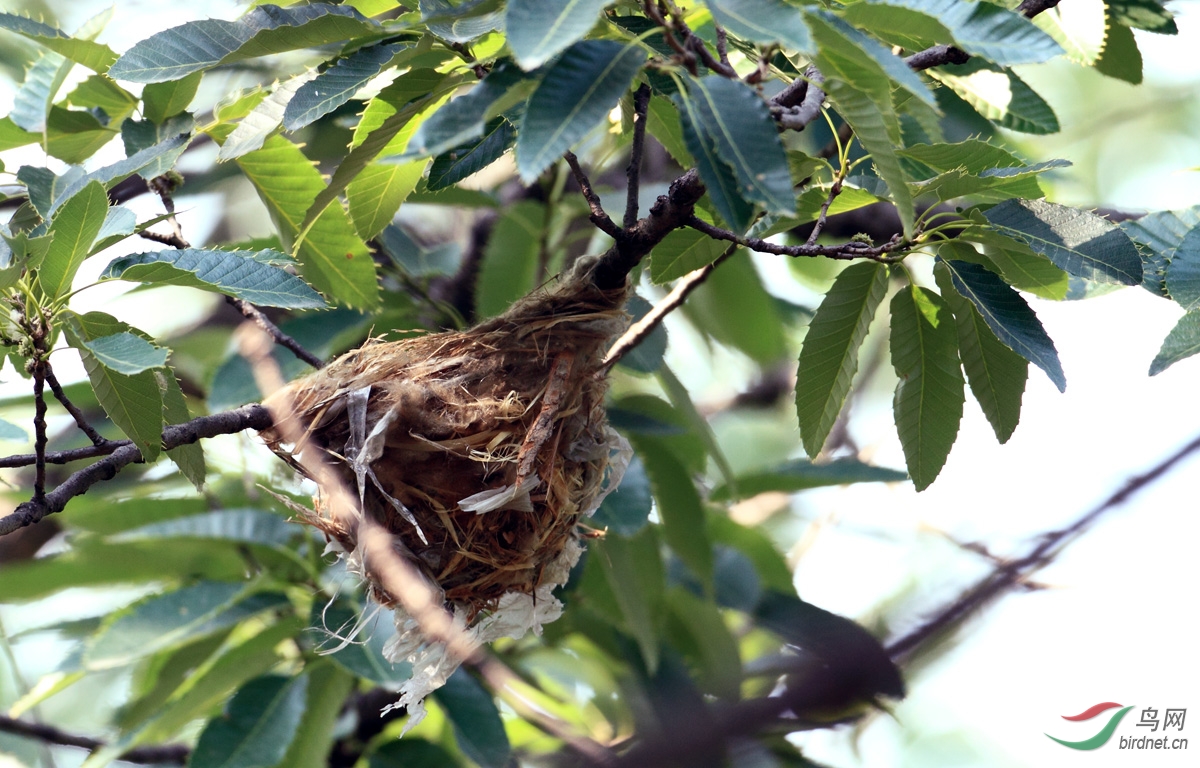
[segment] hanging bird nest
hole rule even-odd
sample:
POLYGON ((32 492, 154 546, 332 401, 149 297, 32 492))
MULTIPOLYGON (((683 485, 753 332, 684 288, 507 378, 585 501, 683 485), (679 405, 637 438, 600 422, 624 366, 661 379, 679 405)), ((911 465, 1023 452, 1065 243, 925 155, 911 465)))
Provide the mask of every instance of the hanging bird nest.
MULTIPOLYGON (((465 629, 476 629, 480 642, 505 634, 517 636, 557 617, 560 607, 550 591, 565 581, 581 550, 579 525, 618 483, 630 456, 628 444, 607 426, 603 406, 607 380, 597 375, 608 342, 625 327, 624 291, 601 291, 581 278, 524 297, 503 314, 462 332, 439 333, 393 342, 370 342, 274 394, 265 404, 275 412, 290 406, 303 434, 290 445, 277 426, 261 434, 271 449, 297 467, 296 456, 313 449, 362 503, 358 514, 369 515, 393 536, 393 548, 424 574, 465 629)), ((322 531, 367 583, 374 600, 396 608, 396 600, 375 580, 357 548, 355 520, 334 519, 319 496, 304 520, 322 531)), ((400 609, 390 657, 412 660, 427 647, 411 619, 400 609)))

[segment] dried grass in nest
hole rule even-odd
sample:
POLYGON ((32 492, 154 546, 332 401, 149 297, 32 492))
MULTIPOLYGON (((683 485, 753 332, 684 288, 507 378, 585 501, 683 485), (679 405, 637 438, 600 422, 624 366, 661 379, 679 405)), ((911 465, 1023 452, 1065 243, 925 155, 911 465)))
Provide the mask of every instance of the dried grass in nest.
MULTIPOLYGON (((579 553, 577 523, 596 509, 604 492, 615 485, 624 466, 610 468, 610 459, 619 452, 627 463, 627 445, 607 427, 602 404, 607 381, 596 375, 608 341, 625 326, 624 291, 602 292, 576 279, 524 298, 502 315, 467 330, 362 346, 272 396, 265 404, 278 408, 290 403, 305 436, 289 447, 276 429, 262 434, 273 451, 288 459, 304 451, 317 449, 343 482, 360 495, 363 514, 370 515, 394 536, 394 549, 412 561, 444 595, 446 605, 470 628, 495 611, 505 596, 553 602, 548 590, 564 582, 579 553)), ((353 558, 356 552, 354 524, 333 519, 318 501, 314 513, 305 517, 353 558)), ((391 607, 395 602, 359 562, 375 599, 391 607)))

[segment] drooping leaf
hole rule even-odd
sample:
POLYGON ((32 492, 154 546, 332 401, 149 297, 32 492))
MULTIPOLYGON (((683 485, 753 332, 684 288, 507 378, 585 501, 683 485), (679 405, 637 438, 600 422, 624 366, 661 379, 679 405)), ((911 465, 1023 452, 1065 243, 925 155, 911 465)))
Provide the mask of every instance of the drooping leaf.
POLYGON ((417 160, 401 164, 378 163, 367 166, 346 188, 347 206, 357 234, 365 240, 372 239, 389 225, 403 202, 407 199, 422 178, 427 161, 417 160))
POLYGON ((664 538, 675 554, 690 568, 706 589, 711 588, 713 564, 712 548, 706 533, 704 508, 694 484, 685 469, 659 439, 645 435, 634 435, 631 440, 638 455, 642 460, 651 484, 659 515, 663 522, 664 538))
POLYGON ((389 44, 362 48, 349 56, 338 60, 333 66, 323 71, 314 78, 300 84, 287 104, 281 117, 284 127, 289 131, 295 131, 331 112, 347 102, 372 78, 379 74, 406 45, 400 44, 389 44))
POLYGON ((377 32, 380 25, 367 19, 351 7, 320 4, 282 8, 272 5, 259 6, 237 21, 207 19, 187 23, 155 34, 137 43, 111 66, 109 73, 112 78, 144 83, 166 82, 217 66, 256 57, 327 44, 377 32))
POLYGON ((664 571, 655 529, 646 526, 637 535, 630 538, 612 536, 596 543, 595 560, 603 574, 613 600, 629 632, 635 639, 646 667, 652 670, 657 667, 659 659, 659 634, 656 614, 664 589, 664 571))
MULTIPOLYGON (((786 462, 768 471, 745 474, 737 476, 737 491, 743 497, 747 498, 761 493, 772 492, 792 493, 813 488, 864 482, 897 482, 907 479, 907 475, 903 472, 867 464, 851 458, 843 458, 822 464, 815 464, 803 459, 797 459, 786 462)), ((715 501, 721 501, 731 498, 731 486, 721 485, 713 489, 710 498, 715 501)))
POLYGON ((688 151, 695 160, 696 166, 713 206, 730 229, 742 234, 754 220, 754 207, 738 192, 738 181, 730 166, 719 157, 716 140, 708 133, 696 101, 679 92, 673 98, 679 112, 684 141, 688 151))
POLYGON ((909 474, 918 492, 927 488, 941 471, 957 435, 964 404, 964 383, 957 347, 957 334, 952 313, 941 298, 931 291, 914 285, 897 293, 891 303, 891 351, 893 365, 899 379, 893 403, 894 415, 909 474))
POLYGON ((1134 35, 1129 28, 1118 24, 1108 23, 1103 50, 1094 65, 1096 70, 1108 76, 1136 85, 1143 81, 1143 60, 1134 35))
POLYGON ((516 139, 516 130, 508 120, 501 117, 489 122, 485 127, 483 136, 478 140, 449 151, 436 157, 430 165, 427 180, 428 190, 433 191, 445 189, 490 165, 512 147, 516 139))
POLYGON ((959 47, 969 53, 1002 65, 1011 65, 1043 62, 1064 52, 1055 40, 1024 17, 1003 7, 987 2, 972 2, 961 0, 870 0, 871 4, 880 4, 906 8, 923 13, 948 29, 959 47))
POLYGON ((1099 216, 1090 212, 1041 200, 1017 200, 1013 199, 1000 204, 984 212, 984 217, 999 231, 1024 243, 1070 274, 1099 282, 1135 285, 1143 281, 1141 257, 1136 247, 1123 230, 1099 216))
POLYGON ((1200 353, 1200 312, 1193 311, 1182 316, 1164 340, 1158 353, 1152 362, 1149 371, 1150 377, 1159 374, 1175 363, 1200 353))
POLYGON ((480 317, 490 317, 500 314, 514 301, 529 292, 536 284, 539 254, 541 250, 545 212, 543 205, 532 201, 522 201, 511 207, 498 219, 486 246, 477 284, 476 309, 480 317))
POLYGON ((873 317, 887 290, 888 268, 876 262, 862 262, 846 268, 840 273, 811 321, 799 359, 796 390, 796 404, 802 440, 807 454, 814 457, 819 454, 841 410, 858 367, 858 350, 865 338, 873 317))
POLYGON ((735 35, 760 44, 778 43, 799 53, 812 54, 813 50, 812 38, 799 9, 778 0, 707 0, 706 4, 717 22, 735 35))
POLYGON ((694 114, 693 127, 700 125, 715 145, 717 157, 732 169, 738 181, 737 192, 745 200, 762 205, 769 213, 790 214, 795 210, 795 196, 786 156, 776 127, 765 102, 753 89, 739 81, 714 75, 689 82, 687 99, 695 104, 688 111, 694 114))
MULTIPOLYGON (((660 324, 620 359, 617 365, 627 370, 632 370, 641 373, 653 373, 661 369, 668 342, 668 335, 665 327, 660 324)), ((646 316, 652 309, 652 305, 640 295, 634 294, 627 299, 626 310, 631 316, 631 322, 637 322, 646 316)))
POLYGON ((460 667, 433 695, 445 709, 448 717, 454 727, 456 741, 466 756, 484 768, 506 768, 511 758, 512 749, 495 703, 490 693, 479 684, 464 668, 460 667))
POLYGON ((598 23, 601 12, 612 0, 510 0, 506 8, 505 23, 509 46, 519 64, 526 70, 536 69, 588 33, 598 23))
POLYGON ((1061 46, 1066 58, 1080 65, 1090 67, 1095 65, 1104 47, 1108 23, 1103 3, 1076 3, 1064 6, 1060 5, 1045 10, 1032 19, 1032 23, 1048 34, 1061 46))
POLYGON ((122 375, 129 376, 166 364, 168 350, 154 345, 140 337, 127 332, 123 332, 112 335, 98 337, 83 343, 100 364, 111 370, 122 375))
POLYGON ((294 678, 272 675, 254 679, 240 688, 229 703, 224 714, 209 721, 201 733, 189 762, 190 768, 263 768, 277 765, 287 752, 296 734, 304 713, 309 676, 303 675, 294 678))
POLYGON ((108 208, 108 199, 102 184, 94 181, 87 184, 81 192, 73 197, 54 214, 48 232, 53 237, 39 271, 39 281, 43 291, 53 300, 69 292, 77 271, 89 252, 106 219, 108 208))
POLYGON ((1120 226, 1139 247, 1143 265, 1143 275, 1142 286, 1154 294, 1164 297, 1168 296, 1165 278, 1167 266, 1187 234, 1200 225, 1200 205, 1188 209, 1155 212, 1139 218, 1122 222, 1120 226))
POLYGON ((646 54, 641 48, 606 40, 587 40, 572 44, 549 69, 529 99, 518 135, 516 150, 517 165, 522 181, 529 183, 607 116, 626 90, 646 59, 646 54))
MULTIPOLYGON (((172 369, 165 368, 154 371, 162 397, 164 422, 169 425, 186 423, 192 416, 188 409, 181 387, 172 369)), ((198 491, 202 491, 206 478, 207 470, 203 445, 199 441, 182 445, 167 451, 168 456, 177 466, 183 476, 189 480, 198 491)))
MULTIPOLYGON (((818 42, 822 55, 828 56, 832 55, 843 60, 853 59, 857 67, 865 67, 884 80, 889 80, 933 109, 937 110, 937 101, 932 91, 919 75, 898 56, 876 40, 856 29, 839 17, 829 12, 809 11, 810 25, 818 18, 821 31, 818 42)), ((843 75, 854 75, 843 66, 839 68, 843 75)))
POLYGON ((945 262, 941 261, 935 266, 935 276, 943 298, 954 314, 958 337, 959 352, 970 388, 1000 443, 1006 443, 1019 423, 1021 403, 1028 375, 1028 361, 1000 341, 992 331, 978 309, 956 289, 945 262))
POLYGON ((717 340, 742 352, 754 360, 764 364, 778 361, 787 351, 782 315, 779 308, 767 291, 748 253, 743 249, 727 259, 692 293, 684 307, 685 313, 694 324, 717 340))
POLYGON ((0 28, 19 34, 70 60, 101 74, 105 73, 116 59, 116 55, 108 46, 86 39, 72 37, 53 27, 26 17, 8 13, 0 13, 0 28))
MULTIPOLYGON (((984 245, 985 255, 969 256, 971 251, 955 250, 955 259, 982 262, 986 259, 985 266, 994 266, 1009 284, 1017 288, 1051 300, 1063 300, 1069 291, 1070 276, 1044 256, 1031 250, 1024 242, 990 229, 971 229, 964 237, 984 245)), ((987 220, 976 210, 971 215, 972 220, 983 225, 987 220)))
POLYGON ((176 79, 157 83, 147 84, 142 91, 143 114, 146 119, 154 123, 159 123, 187 109, 194 98, 202 77, 202 73, 198 72, 176 79))
MULTIPOLYGON (((676 637, 675 646, 683 648, 687 657, 691 658, 698 672, 697 683, 704 692, 728 700, 737 700, 743 676, 741 661, 737 642, 730 631, 716 603, 702 598, 687 589, 677 587, 671 591, 666 601, 670 618, 667 627, 679 627, 686 637, 676 637)), ((753 567, 747 570, 753 575, 753 567)))
POLYGON ((288 750, 277 765, 292 768, 327 768, 329 761, 328 757, 334 742, 344 704, 355 684, 354 677, 333 663, 308 663, 304 669, 308 682, 302 716, 288 750))
POLYGON ((501 62, 481 81, 465 94, 451 100, 435 112, 418 127, 409 141, 405 154, 416 157, 441 154, 469 143, 485 134, 485 127, 491 117, 490 109, 512 87, 523 80, 523 73, 510 62, 501 62))
POLYGON ((952 90, 980 114, 1003 127, 1030 134, 1047 134, 1059 132, 1060 126, 1050 105, 1009 68, 990 64, 974 57, 965 64, 931 69, 930 74, 952 90))
POLYGON ((221 293, 243 299, 257 305, 297 309, 326 308, 326 304, 315 291, 298 278, 267 262, 273 258, 287 259, 285 255, 268 250, 254 252, 221 250, 185 249, 135 254, 115 259, 101 276, 105 279, 119 279, 158 285, 182 285, 221 293))
MULTIPOLYGON (((347 214, 341 206, 329 206, 318 216, 296 254, 302 275, 319 290, 337 302, 356 308, 372 308, 377 304, 379 291, 373 262, 363 242, 357 237, 347 214)), ((271 215, 284 246, 290 250, 301 230, 301 223, 314 198, 326 188, 321 176, 295 145, 279 135, 268 138, 263 148, 238 158, 237 162, 256 189, 271 215)))
POLYGON ((1157 33, 1175 35, 1178 30, 1171 11, 1165 8, 1165 0, 1105 0, 1105 4, 1114 21, 1121 25, 1157 33))

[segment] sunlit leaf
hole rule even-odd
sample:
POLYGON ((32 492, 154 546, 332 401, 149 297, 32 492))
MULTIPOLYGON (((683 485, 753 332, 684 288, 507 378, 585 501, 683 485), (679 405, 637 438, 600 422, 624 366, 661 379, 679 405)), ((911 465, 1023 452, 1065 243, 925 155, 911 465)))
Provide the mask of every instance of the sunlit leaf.
POLYGON ((509 47, 523 69, 532 70, 543 64, 588 33, 599 20, 600 13, 611 0, 510 0, 507 5, 505 21, 509 47))
POLYGON ((1149 375, 1153 376, 1162 372, 1175 363, 1200 353, 1200 312, 1194 311, 1182 316, 1163 342, 1159 351, 1150 366, 1149 375))

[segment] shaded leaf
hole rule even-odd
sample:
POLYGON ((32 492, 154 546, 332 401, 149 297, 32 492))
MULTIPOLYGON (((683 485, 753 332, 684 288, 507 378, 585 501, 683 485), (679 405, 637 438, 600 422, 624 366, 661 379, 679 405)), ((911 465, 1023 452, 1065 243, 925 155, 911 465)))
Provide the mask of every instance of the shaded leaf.
POLYGON ((606 40, 589 40, 574 43, 548 70, 530 98, 518 134, 516 152, 518 171, 523 182, 530 183, 577 141, 603 120, 625 92, 646 58, 646 53, 639 47, 606 40))
POLYGON ((524 76, 518 68, 509 62, 500 62, 477 84, 466 93, 448 102, 422 122, 413 134, 404 154, 414 156, 438 155, 472 142, 490 132, 484 129, 492 117, 491 108, 499 100, 515 85, 523 81, 524 76))
MULTIPOLYGON (((888 48, 831 13, 822 11, 810 11, 809 18, 819 17, 822 28, 819 44, 822 55, 854 59, 857 66, 864 66, 880 77, 889 80, 933 109, 937 110, 937 101, 932 91, 919 74, 888 48)), ((841 74, 853 77, 853 73, 842 66, 841 74)))
POLYGON ((714 207, 729 228, 739 233, 744 232, 754 220, 754 207, 740 195, 738 188, 738 182, 731 168, 719 157, 716 140, 708 133, 698 104, 680 91, 674 95, 673 100, 679 112, 684 141, 690 154, 694 157, 697 169, 714 207))
POLYGON ((893 365, 899 379, 893 403, 893 411, 908 470, 918 492, 930 485, 942 469, 957 435, 964 403, 963 378, 957 348, 957 334, 952 313, 938 294, 914 285, 896 294, 891 303, 891 352, 893 365))
POLYGON ((277 765, 289 768, 327 768, 331 749, 339 726, 344 703, 354 687, 354 678, 336 665, 328 662, 306 664, 305 671, 308 681, 302 716, 288 750, 277 765))
POLYGON ((19 15, 8 13, 0 13, 0 28, 19 34, 70 60, 102 74, 116 61, 117 56, 108 46, 86 39, 74 38, 51 26, 19 15))
POLYGON ((100 363, 110 370, 126 376, 130 376, 166 364, 168 350, 154 345, 139 337, 127 332, 122 332, 113 335, 103 336, 84 342, 84 345, 100 363))
POLYGON ((70 174, 70 181, 56 188, 49 210, 42 216, 51 217, 57 209, 71 199, 93 181, 100 182, 106 189, 110 189, 124 179, 157 162, 162 158, 176 152, 187 145, 189 137, 185 135, 177 135, 165 139, 154 145, 138 151, 124 159, 82 175, 70 174))
POLYGON ((586 35, 599 20, 600 13, 612 0, 510 0, 507 5, 505 23, 508 45, 517 61, 526 70, 534 70, 586 35))
POLYGON ((1200 307, 1200 226, 1192 228, 1179 242, 1178 246, 1170 253, 1168 263, 1165 269, 1165 286, 1170 297, 1186 310, 1190 312, 1200 307))
POLYGON ((989 2, 969 2, 962 0, 869 0, 873 4, 882 4, 905 8, 921 12, 949 30, 959 48, 971 54, 1004 65, 1040 63, 1064 52, 1056 41, 1024 16, 989 2))
POLYGON ((406 45, 400 44, 390 44, 365 47, 344 58, 340 59, 332 66, 298 86, 281 116, 282 123, 288 131, 295 131, 331 112, 347 102, 372 78, 381 72, 406 45))
POLYGON ((206 539, 264 545, 283 545, 295 539, 299 532, 296 525, 280 515, 250 508, 210 510, 201 514, 186 515, 133 528, 110 537, 110 541, 119 542, 171 538, 206 539))
POLYGON ((406 662, 393 663, 384 656, 383 651, 386 642, 394 633, 392 612, 382 608, 372 616, 360 616, 358 608, 342 600, 327 606, 314 606, 310 630, 323 638, 320 646, 321 652, 353 674, 379 685, 396 688, 412 676, 412 665, 406 662), (351 638, 353 631, 359 628, 359 623, 366 621, 358 634, 351 638), (335 651, 345 637, 351 641, 335 651))
POLYGON ((673 456, 660 439, 644 435, 635 435, 630 438, 638 455, 642 460, 649 478, 667 544, 704 584, 706 590, 711 588, 713 564, 712 549, 705 530, 705 518, 703 506, 694 484, 683 465, 673 456))
POLYGON ((239 122, 222 142, 218 155, 219 162, 235 159, 262 147, 267 138, 278 131, 282 123, 287 106, 295 96, 298 90, 318 76, 317 71, 311 69, 281 82, 277 82, 274 88, 239 122))
POLYGON ((878 263, 862 262, 847 267, 839 274, 810 323, 799 358, 796 391, 796 407, 803 444, 810 457, 819 454, 842 408, 858 367, 858 351, 866 336, 875 313, 887 290, 888 268, 878 263))
MULTIPOLYGON (((791 460, 768 471, 737 476, 737 491, 741 497, 748 498, 761 493, 772 492, 792 493, 813 488, 867 482, 897 482, 907 479, 907 475, 903 472, 867 464, 851 458, 842 458, 823 464, 816 464, 804 459, 791 460)), ((713 489, 710 498, 715 501, 723 501, 732 497, 731 486, 724 484, 713 489)))
MULTIPOLYGON (((121 128, 121 135, 127 155, 133 155, 140 151, 151 148, 165 140, 180 136, 187 136, 191 134, 195 124, 192 116, 188 112, 170 117, 159 123, 128 119, 123 122, 121 128)), ((171 170, 187 146, 185 142, 179 142, 172 150, 159 154, 151 161, 136 172, 144 178, 152 179, 171 170)))
POLYGON ((1158 353, 1152 362, 1149 371, 1150 376, 1157 375, 1179 361, 1200 353, 1200 312, 1194 311, 1183 315, 1165 339, 1158 353))
POLYGON ((146 119, 154 123, 161 123, 170 117, 186 110, 194 98, 203 74, 196 72, 178 79, 145 85, 142 92, 143 114, 146 119))
POLYGON ((1119 227, 1091 212, 1039 200, 1014 200, 1007 201, 985 211, 984 215, 995 229, 1024 243, 1070 274, 1099 282, 1135 285, 1142 282, 1141 256, 1131 240, 1119 227))
MULTIPOLYGON (((726 624, 716 604, 700 597, 685 589, 674 588, 666 601, 673 622, 688 634, 684 643, 675 642, 676 647, 683 646, 695 660, 698 670, 697 681, 704 692, 728 700, 737 700, 742 679, 742 666, 737 643, 726 624)), ((753 568, 748 571, 753 575, 753 568)))
POLYGON ((490 317, 500 314, 514 301, 529 292, 534 286, 537 278, 538 258, 542 244, 542 231, 545 220, 545 208, 540 202, 522 201, 511 207, 497 220, 486 246, 476 286, 476 310, 480 317, 490 317))
POLYGON ((716 260, 725 250, 725 244, 691 228, 679 228, 671 232, 655 246, 650 255, 650 275, 653 282, 661 284, 681 277, 716 260))
POLYGON ((647 524, 652 505, 652 497, 649 480, 641 459, 635 456, 631 461, 622 479, 621 485, 604 499, 591 520, 592 524, 603 529, 608 529, 620 536, 629 537, 635 535, 647 524))
POLYGON ((634 537, 611 536, 595 542, 593 554, 588 557, 598 563, 626 626, 636 641, 644 664, 650 671, 657 667, 659 659, 659 637, 657 613, 664 590, 664 571, 654 527, 645 527, 634 537))
MULTIPOLYGON (((645 373, 653 373, 661 369, 668 342, 668 334, 664 325, 660 324, 618 361, 617 365, 625 369, 645 373)), ((631 316, 631 322, 637 322, 646 316, 652 309, 652 305, 637 293, 627 299, 626 310, 631 316)))
POLYGON ((229 703, 224 714, 209 721, 201 733, 189 761, 189 768, 266 768, 277 765, 284 756, 296 734, 304 713, 309 679, 306 674, 294 678, 272 675, 253 679, 240 688, 229 703))
POLYGON ((303 48, 314 47, 376 32, 380 27, 352 8, 321 3, 287 8, 270 5, 258 6, 236 22, 210 19, 190 22, 155 34, 137 43, 111 66, 109 73, 112 78, 148 83, 176 80, 192 73, 241 60, 303 48))
POLYGON ((778 43, 797 52, 810 54, 814 52, 812 38, 799 9, 777 0, 705 0, 716 21, 735 35, 760 44, 778 43))
POLYGON ((1059 132, 1059 124, 1051 107, 1019 77, 1007 67, 1002 68, 977 59, 972 59, 965 64, 935 68, 929 73, 947 86, 983 116, 1003 127, 1030 134, 1048 134, 1059 132))
POLYGON ((751 258, 745 250, 740 250, 722 263, 692 294, 684 306, 685 313, 694 324, 717 340, 742 352, 757 362, 768 363, 779 360, 786 352, 787 346, 780 309, 765 288, 751 258))
MULTIPOLYGON (((29 438, 24 429, 6 420, 0 419, 0 440, 20 442, 26 442, 29 438)), ((647 504, 647 514, 649 511, 649 504, 647 504)))
POLYGON ((1105 4, 1113 20, 1121 25, 1157 33, 1175 35, 1178 31, 1172 12, 1164 7, 1164 0, 1105 0, 1105 4))
POLYGON ((47 121, 54 97, 64 82, 74 64, 55 53, 42 53, 32 64, 26 72, 24 80, 14 95, 12 106, 7 117, 17 126, 27 131, 41 133, 47 129, 47 121))
POLYGON ((369 757, 368 768, 456 768, 460 765, 459 761, 442 747, 431 742, 417 739, 405 739, 386 742, 369 757))
POLYGON ((500 714, 490 693, 485 689, 463 668, 459 667, 450 677, 445 684, 434 693, 434 697, 444 708, 454 728, 456 742, 466 756, 484 768, 506 768, 510 760, 512 751, 500 714))
POLYGON ((446 188, 485 168, 498 159, 516 142, 516 129, 504 118, 497 118, 486 125, 483 137, 476 141, 437 156, 430 165, 427 179, 428 189, 434 191, 446 188))
POLYGON ((346 188, 348 210, 358 235, 365 240, 373 239, 390 224, 402 203, 407 199, 422 178, 427 161, 418 160, 402 164, 378 163, 368 165, 346 188))
POLYGON ((469 0, 453 5, 447 0, 420 0, 419 5, 422 20, 433 34, 445 40, 456 43, 466 43, 503 26, 503 15, 496 0, 469 0))
POLYGON ((1168 296, 1165 279, 1166 269, 1176 250, 1189 232, 1200 225, 1200 205, 1188 209, 1154 212, 1138 218, 1122 222, 1120 226, 1139 247, 1143 265, 1143 275, 1142 286, 1153 293, 1164 297, 1168 296))

